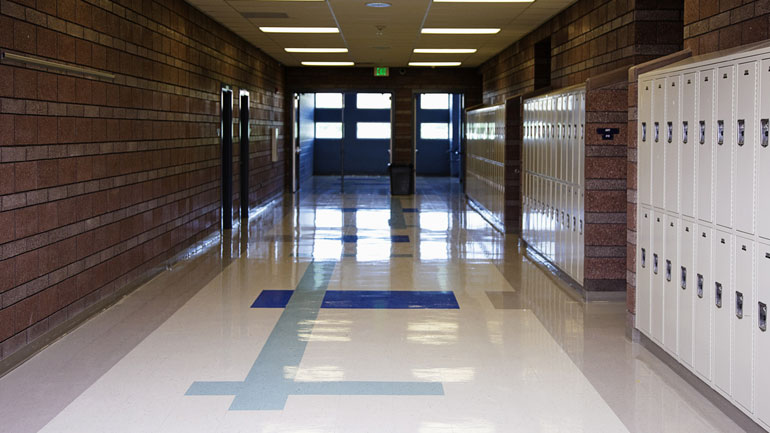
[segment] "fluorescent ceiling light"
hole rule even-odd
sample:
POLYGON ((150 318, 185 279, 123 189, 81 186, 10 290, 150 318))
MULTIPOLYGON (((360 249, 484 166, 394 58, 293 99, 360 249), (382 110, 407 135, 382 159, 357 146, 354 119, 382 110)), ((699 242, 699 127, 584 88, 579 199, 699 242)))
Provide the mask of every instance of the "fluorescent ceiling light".
POLYGON ((534 2, 534 0, 433 0, 433 2, 444 2, 465 3, 515 3, 534 2))
POLYGON ((336 27, 258 27, 262 32, 269 33, 339 33, 339 29, 336 27))
POLYGON ((349 49, 345 48, 285 48, 285 51, 291 53, 347 53, 349 49))
POLYGON ((417 48, 413 50, 414 53, 423 54, 447 54, 470 53, 475 53, 478 49, 466 49, 462 48, 452 49, 425 48, 417 48))
POLYGON ((462 62, 409 62, 408 65, 411 66, 424 66, 422 67, 431 66, 460 66, 462 62))
POLYGON ((379 8, 384 8, 392 6, 391 3, 383 2, 371 2, 364 4, 368 7, 379 8))
POLYGON ((354 62, 338 61, 331 61, 327 62, 321 61, 303 61, 301 65, 308 66, 354 66, 354 62))
POLYGON ((423 28, 421 32, 424 34, 495 34, 500 32, 500 28, 423 28))

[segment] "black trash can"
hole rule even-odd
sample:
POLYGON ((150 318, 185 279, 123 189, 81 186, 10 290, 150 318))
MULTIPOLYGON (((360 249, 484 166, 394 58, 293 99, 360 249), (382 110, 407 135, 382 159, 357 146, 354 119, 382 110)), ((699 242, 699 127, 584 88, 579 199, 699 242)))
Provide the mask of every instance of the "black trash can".
POLYGON ((413 179, 412 174, 413 168, 413 164, 405 165, 389 164, 389 168, 391 183, 391 195, 410 195, 413 189, 413 179))

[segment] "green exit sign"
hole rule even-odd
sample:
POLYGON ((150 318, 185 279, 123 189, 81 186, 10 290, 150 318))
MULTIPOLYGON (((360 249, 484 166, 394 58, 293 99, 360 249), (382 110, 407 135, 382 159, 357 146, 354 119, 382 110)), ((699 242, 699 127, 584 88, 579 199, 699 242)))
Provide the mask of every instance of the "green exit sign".
POLYGON ((375 67, 374 70, 374 76, 379 77, 385 77, 389 76, 389 68, 387 67, 375 67))

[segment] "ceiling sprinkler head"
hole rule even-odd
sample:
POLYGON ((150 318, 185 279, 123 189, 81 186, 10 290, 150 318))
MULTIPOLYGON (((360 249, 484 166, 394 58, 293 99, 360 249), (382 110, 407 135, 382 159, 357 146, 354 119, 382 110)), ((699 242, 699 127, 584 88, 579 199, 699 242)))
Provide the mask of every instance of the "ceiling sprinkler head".
POLYGON ((376 25, 377 31, 377 36, 383 36, 383 32, 386 26, 382 25, 376 25))

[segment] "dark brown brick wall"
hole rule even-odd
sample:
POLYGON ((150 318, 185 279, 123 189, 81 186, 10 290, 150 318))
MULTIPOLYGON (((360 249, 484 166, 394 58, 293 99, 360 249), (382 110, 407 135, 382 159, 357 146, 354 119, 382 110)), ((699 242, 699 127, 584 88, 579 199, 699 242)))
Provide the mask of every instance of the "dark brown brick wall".
POLYGON ((373 77, 373 68, 286 68, 286 81, 287 93, 295 92, 364 90, 371 91, 390 91, 394 93, 395 103, 395 111, 393 118, 395 133, 393 140, 393 159, 396 164, 412 164, 414 152, 414 95, 419 92, 440 92, 460 93, 465 95, 465 107, 481 104, 481 78, 476 69, 461 68, 455 69, 408 68, 403 76, 397 68, 391 68, 389 77, 373 77))
MULTIPOLYGON (((0 64, 0 360, 145 274, 154 265, 218 228, 221 183, 219 99, 221 83, 244 89, 251 91, 251 200, 252 205, 283 191, 283 161, 271 164, 267 128, 283 126, 283 70, 282 66, 181 0, 59 0, 3 0, 0 6, 0 49, 113 73, 114 81, 9 63, 0 64)), ((238 180, 236 176, 234 209, 238 210, 238 180)))
POLYGON ((690 49, 694 55, 705 54, 767 39, 770 25, 770 0, 685 0, 684 11, 684 47, 690 49))

